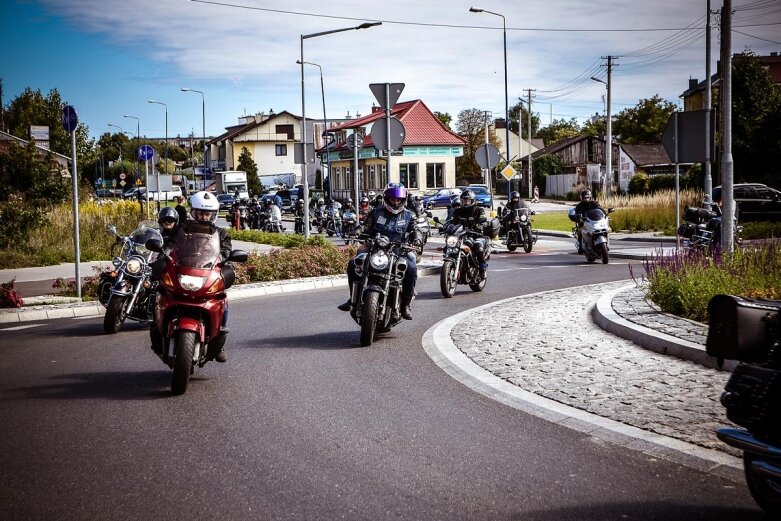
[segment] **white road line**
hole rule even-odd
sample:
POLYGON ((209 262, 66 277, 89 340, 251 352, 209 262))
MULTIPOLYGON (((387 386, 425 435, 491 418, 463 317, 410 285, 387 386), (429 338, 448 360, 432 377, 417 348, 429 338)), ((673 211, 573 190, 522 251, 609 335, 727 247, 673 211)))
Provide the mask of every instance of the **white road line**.
POLYGON ((0 329, 0 331, 13 331, 26 329, 31 328, 40 327, 48 324, 31 324, 29 325, 17 326, 6 328, 4 328, 0 329))
POLYGON ((78 320, 97 319, 103 319, 103 315, 92 315, 90 316, 71 317, 73 318, 71 319, 78 320))
MULTIPOLYGON (((551 265, 529 266, 501 269, 489 269, 488 272, 501 272, 521 270, 551 269, 566 268, 570 268, 574 266, 570 264, 571 265, 551 265)), ((610 265, 620 265, 631 264, 626 262, 611 262, 610 265)), ((602 264, 586 264, 583 266, 601 266, 602 264)))

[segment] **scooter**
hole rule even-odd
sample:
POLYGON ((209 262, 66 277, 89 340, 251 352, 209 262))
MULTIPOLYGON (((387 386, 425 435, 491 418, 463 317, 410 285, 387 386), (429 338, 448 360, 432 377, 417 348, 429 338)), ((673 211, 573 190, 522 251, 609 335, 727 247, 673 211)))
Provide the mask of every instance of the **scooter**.
POLYGON ((607 213, 600 208, 592 208, 581 214, 575 213, 575 208, 569 208, 568 217, 574 224, 572 231, 578 252, 584 254, 588 262, 592 263, 600 258, 603 264, 609 264, 609 234, 610 230, 608 214, 613 212, 615 208, 608 208, 607 213))

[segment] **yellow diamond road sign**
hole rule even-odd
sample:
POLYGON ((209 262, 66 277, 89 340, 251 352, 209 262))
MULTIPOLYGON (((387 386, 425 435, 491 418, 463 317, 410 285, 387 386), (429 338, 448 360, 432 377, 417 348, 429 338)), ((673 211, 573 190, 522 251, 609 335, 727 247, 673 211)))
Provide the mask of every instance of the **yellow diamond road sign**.
POLYGON ((500 173, 506 180, 510 181, 517 173, 515 169, 510 165, 508 164, 500 173))

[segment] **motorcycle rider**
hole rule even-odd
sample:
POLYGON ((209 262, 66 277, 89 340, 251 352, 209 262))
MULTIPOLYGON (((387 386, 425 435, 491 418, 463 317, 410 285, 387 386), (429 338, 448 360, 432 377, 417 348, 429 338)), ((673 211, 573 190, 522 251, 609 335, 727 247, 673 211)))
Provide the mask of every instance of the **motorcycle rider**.
POLYGON ((267 209, 269 213, 274 230, 272 231, 281 231, 282 218, 281 207, 281 203, 277 203, 276 197, 273 199, 267 199, 267 209))
POLYGON ((369 197, 363 196, 360 201, 359 210, 359 219, 362 224, 368 213, 371 209, 369 202, 369 197))
POLYGON ((164 245, 172 242, 179 228, 178 224, 179 222, 179 214, 176 209, 170 207, 166 207, 159 211, 157 221, 160 226, 160 232, 163 238, 164 245))
POLYGON ((347 197, 344 202, 344 204, 342 210, 342 214, 347 211, 355 212, 353 201, 350 197, 347 197))
MULTIPOLYGON (((378 233, 383 235, 393 242, 406 240, 416 246, 422 245, 413 212, 405 208, 407 193, 406 188, 396 183, 390 183, 384 192, 383 205, 371 211, 368 215, 364 224, 364 235, 373 236, 378 233)), ((410 305, 414 296, 417 276, 417 270, 414 252, 408 252, 407 257, 408 268, 402 282, 401 305, 400 312, 403 319, 412 320, 410 305)), ((348 279, 350 288, 360 279, 355 271, 355 263, 353 258, 348 264, 348 279)), ((343 311, 350 311, 353 303, 349 300, 337 308, 343 311)), ((359 253, 368 251, 365 245, 359 248, 359 253)))
POLYGON ((587 189, 580 192, 580 202, 575 207, 575 214, 579 216, 579 220, 577 221, 578 245, 578 253, 580 254, 584 253, 582 246, 582 239, 581 235, 583 214, 588 211, 594 209, 602 209, 599 203, 592 197, 592 192, 587 189))
POLYGON ((450 223, 454 225, 460 224, 464 226, 480 233, 481 237, 474 240, 474 245, 473 247, 476 259, 479 264, 480 276, 484 277, 488 265, 485 259, 487 244, 489 239, 484 235, 484 227, 488 219, 485 214, 484 209, 476 204, 476 197, 474 191, 468 189, 461 193, 460 198, 461 206, 454 210, 450 223))
POLYGON ((503 233, 506 233, 507 227, 507 222, 511 217, 511 211, 518 209, 525 208, 531 211, 531 209, 525 201, 521 197, 519 191, 513 191, 510 195, 509 201, 504 210, 502 217, 502 227, 503 233))
POLYGON ((296 228, 295 233, 303 233, 304 231, 303 226, 303 222, 305 206, 303 199, 297 199, 294 211, 294 215, 296 219, 296 228), (298 220, 299 217, 301 220, 301 224, 299 227, 298 220))

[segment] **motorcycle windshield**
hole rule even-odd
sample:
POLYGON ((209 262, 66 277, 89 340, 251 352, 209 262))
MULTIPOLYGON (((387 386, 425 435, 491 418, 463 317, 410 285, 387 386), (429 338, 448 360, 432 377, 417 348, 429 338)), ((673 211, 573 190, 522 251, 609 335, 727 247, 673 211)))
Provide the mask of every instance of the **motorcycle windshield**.
POLYGON ((220 259, 220 242, 218 232, 212 234, 204 233, 186 233, 181 229, 176 238, 174 248, 174 254, 178 265, 187 267, 211 269, 220 259))
POLYGON ((585 217, 590 220, 595 221, 601 220, 605 218, 605 213, 601 209, 597 208, 593 208, 585 212, 585 217))
POLYGON ((136 229, 131 235, 131 239, 134 245, 134 249, 141 254, 148 255, 152 253, 152 252, 146 249, 145 244, 150 239, 158 239, 162 244, 163 240, 162 237, 158 229, 150 227, 144 225, 136 229))

